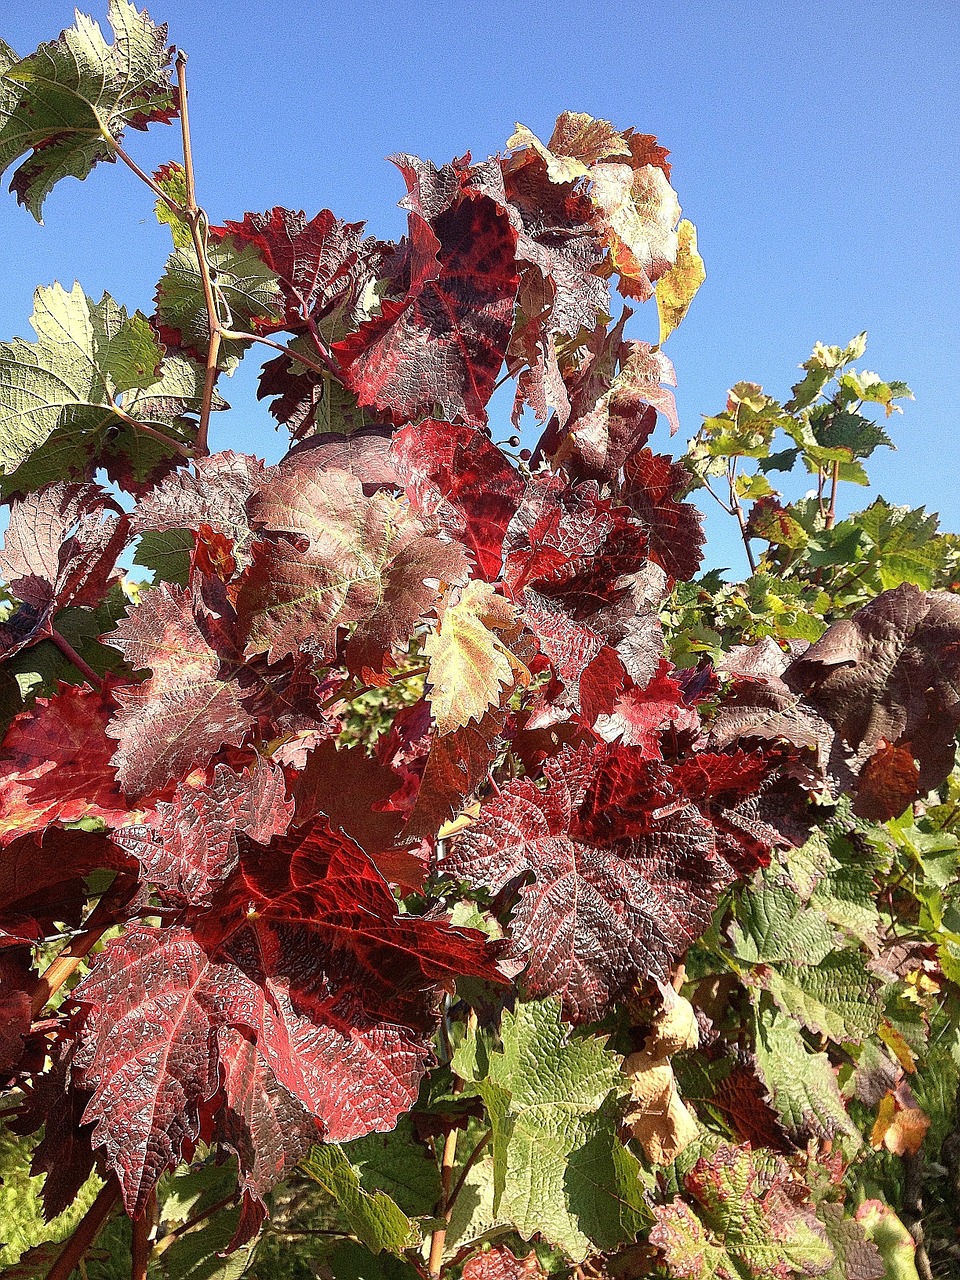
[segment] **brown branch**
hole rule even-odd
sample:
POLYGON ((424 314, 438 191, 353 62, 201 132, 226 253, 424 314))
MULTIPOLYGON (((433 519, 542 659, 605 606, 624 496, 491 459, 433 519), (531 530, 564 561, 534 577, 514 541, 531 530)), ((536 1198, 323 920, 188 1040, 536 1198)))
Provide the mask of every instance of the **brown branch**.
POLYGON ((67 1280, 79 1265, 87 1251, 91 1247, 110 1214, 120 1194, 119 1184, 112 1177, 101 1190, 74 1232, 66 1242, 47 1274, 46 1280, 67 1280))
POLYGON ((153 178, 143 170, 111 135, 106 127, 101 124, 101 135, 110 148, 116 158, 122 161, 166 206, 171 212, 182 214, 183 210, 179 203, 167 194, 153 178))
POLYGON ((292 351, 289 347, 260 335, 250 332, 228 328, 220 328, 221 337, 228 340, 251 341, 271 347, 322 376, 327 376, 331 370, 299 352, 292 351))
POLYGON ((232 1193, 220 1199, 193 1218, 175 1228, 155 1244, 153 1251, 154 1258, 158 1257, 173 1245, 182 1235, 186 1234, 224 1208, 236 1202, 236 1194, 232 1193))
POLYGON ((831 490, 830 494, 829 507, 825 517, 825 529, 833 529, 836 518, 836 509, 839 479, 839 472, 840 464, 839 460, 835 460, 832 465, 831 478, 831 490))
POLYGON ((155 1190, 150 1193, 147 1203, 141 1214, 132 1220, 131 1273, 131 1280, 146 1280, 152 1249, 150 1238, 156 1215, 156 1194, 155 1190))
POLYGON ((61 633, 51 626, 48 637, 68 661, 80 671, 98 692, 103 689, 103 680, 93 669, 76 651, 61 633))

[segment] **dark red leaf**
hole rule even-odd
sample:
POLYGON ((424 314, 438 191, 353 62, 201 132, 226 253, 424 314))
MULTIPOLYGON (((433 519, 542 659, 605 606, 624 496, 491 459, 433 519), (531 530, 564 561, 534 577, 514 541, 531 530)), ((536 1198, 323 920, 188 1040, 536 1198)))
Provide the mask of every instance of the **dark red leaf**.
POLYGON ((673 960, 707 927, 719 890, 733 878, 728 863, 719 855, 712 826, 673 780, 666 766, 642 760, 637 752, 581 749, 546 763, 547 788, 539 791, 528 778, 514 781, 483 805, 479 819, 466 830, 443 865, 453 874, 498 891, 532 872, 533 882, 523 885, 510 927, 515 947, 530 958, 524 984, 532 996, 561 995, 567 1016, 578 1023, 599 1017, 610 1004, 646 975, 665 980, 673 960), (610 778, 638 777, 645 771, 643 801, 621 794, 610 778), (599 811, 606 796, 625 813, 635 804, 638 810, 629 826, 619 815, 601 823, 599 811), (616 769, 623 756, 628 767, 616 769))
POLYGON ((304 1124, 295 1123, 278 1151, 278 1130, 292 1114, 310 1113, 327 1141, 343 1141, 395 1125, 398 1114, 412 1105, 427 1060, 440 988, 461 974, 497 979, 492 952, 481 936, 451 929, 445 922, 400 915, 390 889, 358 845, 319 819, 292 837, 277 837, 268 851, 240 837, 240 865, 194 928, 134 926, 107 947, 75 994, 84 1011, 78 1026, 82 1083, 94 1091, 84 1119, 96 1124, 93 1141, 120 1179, 128 1212, 141 1208, 160 1174, 178 1163, 199 1137, 203 1105, 226 1084, 226 1138, 244 1160, 242 1175, 256 1196, 304 1143, 304 1124), (257 1058, 234 1037, 219 1038, 224 1027, 242 1032, 257 1058), (291 1095, 281 1108, 278 1090, 291 1095), (225 1048, 235 1060, 224 1067, 225 1048))
POLYGON ((503 555, 503 537, 522 497, 524 485, 517 471, 483 433, 468 427, 429 419, 396 432, 390 451, 398 474, 415 509, 424 517, 436 517, 443 527, 472 553, 478 576, 492 582, 499 576, 503 555))
POLYGON ((259 758, 249 773, 240 773, 222 763, 215 766, 211 777, 193 775, 179 783, 170 802, 159 801, 148 824, 124 828, 114 834, 115 842, 139 860, 146 880, 176 900, 196 905, 208 904, 211 893, 235 868, 239 855, 237 836, 239 832, 264 845, 287 830, 293 815, 293 801, 286 798, 284 778, 280 770, 259 758))
POLYGON ((895 746, 907 746, 919 765, 918 794, 939 785, 954 766, 955 734, 960 721, 960 598, 944 591, 924 592, 909 583, 884 593, 847 619, 833 624, 818 642, 793 661, 782 679, 835 728, 853 753, 852 766, 857 769, 883 740, 895 746))
POLYGON ((642 521, 647 533, 649 558, 663 567, 669 577, 684 581, 692 579, 700 568, 704 538, 701 513, 693 504, 677 501, 675 495, 684 488, 689 476, 682 464, 644 448, 632 455, 624 464, 624 483, 620 499, 642 521))
POLYGON ((240 244, 253 244, 262 259, 278 277, 285 304, 284 323, 262 326, 260 331, 269 332, 282 328, 295 328, 309 318, 318 321, 336 311, 350 313, 369 279, 373 277, 379 255, 378 242, 372 239, 362 240, 363 223, 346 224, 325 209, 308 221, 304 212, 275 207, 266 213, 246 213, 241 222, 227 221, 223 227, 210 228, 215 237, 230 235, 240 244))
POLYGON ((419 618, 438 598, 436 586, 427 585, 428 580, 459 581, 467 574, 462 549, 431 536, 401 500, 381 491, 365 498, 358 477, 341 470, 309 470, 295 457, 277 466, 248 506, 252 526, 272 536, 253 545, 253 563, 240 588, 237 607, 248 654, 266 653, 270 662, 305 650, 328 662, 333 657, 339 630, 357 623, 347 649, 349 669, 360 673, 365 666, 380 672, 393 643, 406 644, 419 618))
POLYGON ((56 696, 36 699, 34 706, 16 716, 7 731, 0 754, 0 845, 19 835, 42 830, 51 823, 71 822, 84 817, 99 817, 112 827, 124 821, 128 807, 111 760, 116 744, 106 736, 106 726, 116 706, 109 692, 95 691, 88 686, 61 685, 56 696))
POLYGON ((516 235, 505 212, 491 198, 461 189, 460 177, 450 166, 438 171, 411 156, 395 158, 408 184, 409 227, 405 266, 408 282, 404 297, 384 300, 380 317, 364 322, 358 331, 334 346, 347 386, 357 394, 359 402, 386 413, 398 424, 433 413, 437 404, 451 420, 461 417, 470 425, 481 426, 509 340, 518 281, 514 255, 516 235))
POLYGON ((115 564, 128 539, 128 520, 119 507, 98 485, 57 483, 13 501, 3 547, 0 551, 0 572, 11 594, 22 602, 20 610, 0 627, 0 652, 7 657, 49 635, 53 614, 69 606, 99 606, 114 579, 115 564))

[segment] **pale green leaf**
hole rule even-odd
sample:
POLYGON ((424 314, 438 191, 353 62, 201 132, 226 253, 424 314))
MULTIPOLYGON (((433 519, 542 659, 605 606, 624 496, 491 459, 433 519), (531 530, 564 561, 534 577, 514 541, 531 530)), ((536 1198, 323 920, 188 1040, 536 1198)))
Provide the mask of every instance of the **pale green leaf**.
POLYGON ((300 1163, 300 1169, 315 1181, 335 1200, 354 1234, 375 1254, 385 1250, 398 1254, 418 1240, 419 1234, 414 1224, 389 1196, 380 1191, 369 1193, 362 1188, 358 1174, 340 1147, 334 1144, 323 1144, 314 1147, 300 1163))
POLYGON ((108 18, 116 39, 108 46, 96 21, 77 12, 75 26, 62 32, 57 40, 41 44, 35 53, 21 60, 0 42, 0 174, 24 154, 10 186, 39 221, 44 198, 61 178, 68 176, 84 179, 98 162, 114 159, 114 147, 128 126, 144 130, 152 121, 168 122, 176 113, 176 100, 171 84, 171 50, 166 46, 167 27, 158 26, 126 0, 108 0, 108 18))

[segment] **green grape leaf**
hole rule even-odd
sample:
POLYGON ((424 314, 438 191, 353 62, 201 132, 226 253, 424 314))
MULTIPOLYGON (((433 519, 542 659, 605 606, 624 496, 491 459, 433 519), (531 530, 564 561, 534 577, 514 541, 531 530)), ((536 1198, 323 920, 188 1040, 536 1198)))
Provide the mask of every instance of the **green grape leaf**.
POLYGON ((762 997, 756 1012, 756 1064, 759 1076, 787 1132, 802 1141, 811 1136, 824 1140, 844 1135, 859 1147, 859 1133, 847 1114, 831 1064, 826 1054, 809 1051, 795 1021, 779 1012, 762 997))
POLYGON ((890 504, 879 497, 870 507, 849 518, 867 540, 868 555, 877 561, 879 587, 885 591, 910 581, 924 589, 933 588, 936 571, 942 564, 943 557, 940 541, 936 536, 939 522, 936 514, 927 514, 923 507, 915 509, 890 504))
POLYGON ((108 46, 97 22, 77 12, 75 25, 22 60, 0 41, 0 174, 24 154, 10 187, 39 222, 44 199, 62 177, 85 178, 98 162, 115 160, 115 146, 128 126, 144 131, 151 122, 170 122, 177 113, 177 98, 170 79, 172 49, 166 46, 167 26, 158 26, 126 0, 108 0, 108 18, 116 40, 108 46))
POLYGON ((195 545, 195 536, 190 529, 173 529, 163 531, 147 530, 140 534, 137 548, 133 557, 134 563, 153 571, 155 582, 165 581, 186 587, 188 578, 190 557, 195 545))
MULTIPOLYGON (((537 1232, 578 1261, 597 1249, 609 1249, 634 1237, 650 1218, 643 1201, 639 1162, 617 1139, 620 1060, 596 1037, 573 1034, 559 1021, 560 1005, 549 1000, 519 1004, 514 1012, 504 1012, 500 1048, 489 1054, 487 1075, 467 1082, 466 1090, 483 1097, 491 1121, 494 1182, 493 1213, 508 1218, 526 1240, 537 1232)), ((486 1056, 464 1042, 454 1068, 483 1062, 486 1056)))
POLYGON ((866 348, 866 332, 861 332, 844 348, 816 343, 811 357, 800 366, 805 372, 804 379, 792 387, 792 398, 784 405, 788 412, 795 413, 809 407, 817 399, 824 388, 840 368, 862 356, 866 348))
MULTIPOLYGON (((222 321, 230 328, 243 331, 255 330, 258 321, 279 321, 283 315, 283 302, 276 274, 265 264, 251 243, 237 248, 233 238, 209 241, 206 254, 215 280, 222 321)), ((157 320, 162 340, 169 345, 182 348, 205 363, 209 346, 209 324, 202 280, 195 251, 191 245, 175 249, 168 259, 157 289, 157 320)), ((219 367, 228 371, 234 369, 251 342, 231 338, 221 343, 219 367)))
POLYGON ((399 1254, 406 1248, 417 1243, 419 1234, 415 1225, 389 1196, 378 1190, 370 1193, 363 1189, 358 1173, 340 1147, 335 1144, 319 1144, 300 1163, 299 1168, 322 1187, 336 1202, 353 1232, 372 1253, 379 1253, 384 1250, 399 1254))
POLYGON ((836 951, 817 964, 766 970, 760 980, 780 1009, 794 1017, 810 1030, 838 1042, 850 1041, 858 1042, 873 1034, 879 1026, 881 1011, 876 982, 867 971, 860 953, 851 951, 836 951))
POLYGON ((795 1276, 821 1276, 831 1267, 835 1256, 824 1226, 816 1219, 812 1204, 803 1201, 782 1160, 768 1167, 749 1149, 721 1145, 711 1159, 700 1158, 682 1180, 687 1199, 676 1197, 670 1204, 655 1207, 656 1223, 649 1240, 662 1251, 670 1274, 692 1280, 746 1280, 790 1280, 795 1276))
POLYGON ((402 1116, 394 1129, 387 1133, 373 1133, 343 1145, 341 1149, 357 1174, 361 1188, 370 1195, 381 1191, 389 1196, 408 1217, 427 1217, 433 1214, 441 1194, 440 1173, 435 1156, 418 1140, 410 1116, 402 1116))
POLYGON ((38 339, 34 344, 19 338, 0 344, 0 475, 4 494, 30 491, 57 479, 89 477, 97 466, 104 466, 116 481, 133 490, 177 459, 176 442, 188 439, 196 425, 184 415, 200 411, 204 370, 181 353, 163 359, 163 350, 145 317, 138 311, 131 316, 106 293, 96 304, 75 284, 69 292, 57 284, 37 289, 32 323, 38 339), (138 429, 139 422, 171 439, 170 445, 138 429))
POLYGON ((812 965, 819 964, 834 948, 836 940, 834 931, 824 912, 804 906, 792 889, 776 885, 769 876, 738 896, 735 906, 736 923, 731 928, 733 950, 738 959, 755 964, 777 962, 812 965))

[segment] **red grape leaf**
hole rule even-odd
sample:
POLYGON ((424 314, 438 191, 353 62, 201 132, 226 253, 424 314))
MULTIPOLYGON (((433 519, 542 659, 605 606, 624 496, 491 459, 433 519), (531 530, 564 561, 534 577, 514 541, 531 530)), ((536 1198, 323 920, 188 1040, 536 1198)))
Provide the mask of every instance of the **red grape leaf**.
POLYGON ((524 1277, 538 1277, 544 1274, 537 1255, 533 1250, 524 1258, 517 1258, 508 1246, 501 1244, 495 1244, 487 1250, 476 1254, 464 1265, 462 1273, 463 1280, 520 1280, 524 1277))
POLYGON ((123 828, 114 834, 114 841, 141 862, 144 878, 174 900, 198 906, 207 903, 213 890, 234 870, 239 856, 237 834, 243 832, 264 846, 287 829, 293 816, 294 802, 286 798, 283 772, 260 757, 249 773, 240 773, 222 763, 216 765, 211 778, 192 775, 178 784, 171 801, 158 802, 148 824, 123 828))
POLYGON ((304 824, 319 814, 325 815, 332 827, 343 831, 366 851, 385 879, 413 890, 421 889, 425 872, 424 864, 407 850, 395 847, 403 822, 402 813, 385 806, 402 784, 402 778, 387 765, 371 757, 359 746, 338 748, 332 739, 311 751, 304 771, 298 776, 294 788, 297 824, 304 824))
POLYGON ((109 693, 96 691, 87 686, 61 685, 58 693, 50 698, 37 698, 33 706, 14 718, 3 741, 0 763, 0 844, 5 844, 19 835, 42 830, 51 823, 75 821, 83 817, 99 817, 112 826, 122 824, 129 810, 111 760, 115 745, 106 735, 106 726, 115 706, 109 693))
POLYGON ((210 228, 217 239, 230 234, 237 243, 253 245, 267 266, 276 274, 286 307, 282 322, 258 326, 263 333, 282 328, 295 330, 307 320, 326 321, 324 332, 329 337, 333 331, 338 336, 353 326, 348 322, 368 282, 373 278, 382 247, 375 239, 362 240, 363 223, 346 224, 325 209, 308 221, 304 213, 276 207, 265 213, 246 213, 241 222, 227 221, 223 227, 210 228))
POLYGON ((121 785, 130 793, 143 794, 157 789, 225 746, 240 746, 255 724, 255 718, 244 704, 242 687, 222 670, 221 657, 202 632, 192 609, 190 597, 178 587, 163 584, 143 595, 140 603, 104 640, 121 651, 133 670, 150 669, 151 675, 143 684, 118 686, 113 692, 119 707, 107 730, 120 744, 113 759, 121 785))
POLYGON ((504 728, 506 713, 502 707, 491 707, 480 720, 461 726, 446 734, 434 733, 431 738, 421 780, 404 831, 405 838, 423 838, 434 840, 440 826, 460 811, 464 803, 484 781, 499 751, 499 740, 504 728))
POLYGON ((32 833, 15 837, 0 857, 0 948, 31 945, 52 931, 55 921, 72 927, 79 924, 88 899, 85 877, 96 869, 118 869, 127 865, 127 860, 102 835, 74 830, 62 831, 51 829, 41 839, 32 833))
POLYGON ((404 484, 409 500, 423 517, 436 517, 448 533, 464 545, 473 557, 478 576, 493 582, 499 575, 503 557, 503 539, 523 494, 523 483, 517 471, 483 433, 468 427, 429 419, 403 428, 394 435, 391 452, 399 480, 404 484))
POLYGON ((541 791, 527 778, 512 781, 482 806, 479 818, 460 837, 442 866, 454 875, 499 892, 512 881, 532 873, 533 881, 521 887, 510 930, 517 951, 530 956, 524 984, 531 996, 560 995, 567 1017, 576 1022, 593 1020, 644 976, 666 979, 674 959, 707 928, 720 889, 734 877, 726 861, 718 853, 713 827, 678 786, 667 766, 641 760, 636 750, 600 751, 587 747, 575 752, 568 749, 544 766, 548 786, 541 791), (618 813, 601 823, 599 812, 607 797, 626 814, 630 803, 609 783, 610 776, 638 778, 644 766, 647 772, 642 820, 627 824, 618 813), (618 769, 620 755, 629 757, 629 766, 618 769))
POLYGON ((11 594, 23 604, 10 620, 0 626, 0 646, 7 657, 51 634, 53 613, 69 606, 99 606, 114 578, 116 562, 127 541, 127 518, 118 506, 99 486, 57 483, 13 501, 3 547, 0 551, 0 571, 11 594))
POLYGON ((274 536, 253 544, 253 564, 241 586, 237 603, 240 624, 247 637, 247 654, 266 652, 270 662, 305 649, 327 662, 333 657, 339 629, 357 623, 347 648, 348 666, 359 673, 366 666, 379 671, 393 643, 407 642, 418 619, 437 601, 438 593, 426 580, 459 581, 467 574, 463 550, 426 533, 421 523, 399 499, 380 491, 367 499, 356 476, 340 470, 310 472, 282 462, 249 504, 251 525, 274 536), (297 545, 286 534, 300 538, 297 545))
POLYGON ((532 587, 543 595, 561 599, 572 616, 584 617, 623 598, 628 592, 627 576, 637 573, 644 566, 647 541, 643 528, 628 509, 600 496, 595 480, 570 487, 561 476, 546 473, 532 476, 506 535, 503 578, 506 591, 514 599, 522 603, 524 588, 532 587))
POLYGON ((204 524, 230 539, 233 553, 241 565, 249 561, 247 550, 250 534, 246 513, 246 503, 262 482, 264 467, 261 459, 229 450, 194 460, 193 471, 178 470, 140 500, 131 517, 131 531, 138 534, 148 530, 164 532, 176 529, 187 529, 197 532, 204 524))
MULTIPOLYGON (((327 1141, 343 1141, 395 1125, 398 1114, 412 1105, 427 1060, 441 985, 467 974, 497 980, 493 951, 479 935, 453 929, 444 922, 401 915, 386 883, 354 842, 319 819, 293 836, 276 838, 268 851, 241 838, 241 863, 206 913, 195 916, 195 928, 134 926, 106 948, 74 995, 84 1010, 78 1023, 80 1082, 94 1091, 84 1119, 95 1124, 94 1145, 104 1147, 107 1166, 119 1175, 128 1212, 140 1210, 160 1174, 176 1165, 200 1135, 203 1107, 221 1088, 221 1052, 240 1052, 236 1039, 219 1040, 222 1027, 244 1032, 291 1101, 317 1120, 327 1141)), ((251 1142, 265 1136, 268 1149, 252 1151, 241 1141, 242 1174, 257 1194, 266 1186, 267 1170, 287 1160, 275 1147, 277 1116, 262 1115, 263 1105, 279 1111, 269 1078, 259 1063, 253 1083, 234 1064, 223 1076, 241 1087, 240 1097, 225 1096, 234 1123, 243 1119, 251 1142)), ((303 1143, 303 1127, 295 1124, 283 1146, 289 1155, 303 1143)))
POLYGON ((505 212, 490 198, 462 188, 461 179, 451 166, 438 171, 413 157, 395 157, 408 185, 409 231, 406 256, 410 282, 404 298, 384 300, 380 316, 364 322, 356 332, 334 346, 334 353, 341 363, 345 384, 358 395, 359 404, 374 406, 399 424, 434 412, 437 405, 450 420, 461 416, 469 425, 481 426, 509 340, 518 281, 514 255, 517 237, 505 212))
POLYGON ((661 566, 670 578, 688 582, 695 576, 701 564, 704 539, 702 528, 703 516, 693 504, 677 501, 675 495, 683 490, 690 476, 682 464, 644 448, 632 454, 624 465, 624 484, 619 498, 641 521, 647 532, 649 558, 661 566))
POLYGON ((631 682, 618 696, 610 713, 601 716, 596 722, 596 732, 609 743, 618 740, 624 745, 640 747, 644 755, 653 758, 662 758, 660 743, 661 731, 670 725, 680 732, 696 733, 700 723, 696 709, 683 703, 681 686, 671 673, 672 669, 667 659, 661 659, 657 673, 644 688, 631 682))
POLYGON ((391 454, 391 428, 372 426, 347 434, 336 432, 325 432, 297 444, 291 449, 283 460, 284 470, 290 473, 302 468, 308 475, 331 469, 347 471, 359 479, 365 496, 369 497, 380 488, 399 489, 403 483, 396 471, 391 454))
POLYGON ((747 1274, 759 1280, 791 1280, 796 1276, 818 1276, 830 1270, 835 1258, 824 1225, 816 1218, 814 1208, 784 1162, 775 1158, 772 1170, 756 1165, 749 1144, 739 1147, 721 1145, 709 1160, 702 1157, 683 1178, 683 1187, 693 1203, 676 1196, 671 1203, 654 1207, 656 1223, 648 1239, 664 1254, 670 1275, 698 1280, 714 1276, 747 1274))
POLYGON ((218 1113, 215 1134, 218 1141, 236 1154, 241 1173, 240 1186, 244 1194, 240 1220, 229 1248, 233 1249, 257 1234, 266 1215, 265 1197, 276 1184, 284 1179, 314 1143, 322 1138, 322 1127, 301 1102, 279 1084, 273 1071, 249 1033, 229 1027, 221 1027, 217 1033, 217 1053, 223 1069, 225 1102, 218 1113))
POLYGON ((954 767, 955 735, 960 719, 960 598, 944 591, 924 592, 910 583, 885 592, 848 619, 833 624, 819 641, 793 660, 782 679, 835 728, 855 755, 854 766, 861 765, 881 741, 909 748, 919 765, 918 794, 939 785, 954 767))

